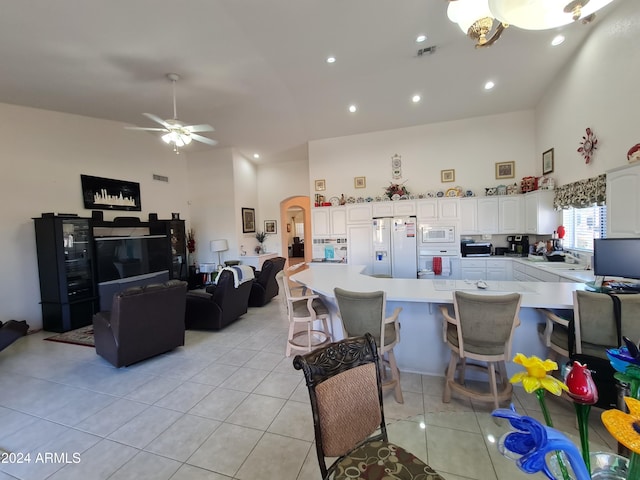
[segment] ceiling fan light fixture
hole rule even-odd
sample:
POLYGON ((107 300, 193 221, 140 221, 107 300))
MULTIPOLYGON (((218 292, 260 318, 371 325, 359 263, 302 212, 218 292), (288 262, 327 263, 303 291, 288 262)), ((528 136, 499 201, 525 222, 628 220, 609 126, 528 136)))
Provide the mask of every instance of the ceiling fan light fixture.
POLYGON ((576 0, 564 2, 556 0, 488 0, 488 6, 494 17, 500 21, 527 30, 542 30, 554 28, 569 24, 578 19, 587 17, 614 0, 576 0))

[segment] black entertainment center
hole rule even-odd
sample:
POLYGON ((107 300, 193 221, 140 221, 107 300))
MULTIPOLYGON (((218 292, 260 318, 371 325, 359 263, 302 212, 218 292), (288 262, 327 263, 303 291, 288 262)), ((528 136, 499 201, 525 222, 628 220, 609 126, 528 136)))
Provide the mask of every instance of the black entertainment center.
POLYGON ((110 222, 102 220, 102 212, 94 212, 92 219, 70 214, 43 213, 41 217, 34 218, 44 331, 63 332, 91 324, 93 314, 100 310, 110 310, 113 294, 130 287, 165 282, 171 279, 187 280, 188 271, 186 264, 186 238, 184 221, 176 213, 171 220, 159 220, 156 214, 149 214, 149 222, 142 222, 136 217, 118 217, 110 222))

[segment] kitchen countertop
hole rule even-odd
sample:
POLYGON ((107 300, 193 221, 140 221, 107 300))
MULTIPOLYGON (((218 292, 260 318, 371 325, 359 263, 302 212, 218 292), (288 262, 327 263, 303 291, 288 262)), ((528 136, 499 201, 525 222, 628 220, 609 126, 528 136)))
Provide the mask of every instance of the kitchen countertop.
POLYGON ((573 309, 573 290, 585 290, 585 285, 581 283, 555 282, 486 281, 487 289, 478 289, 474 282, 439 280, 384 278, 372 277, 361 273, 365 266, 360 265, 336 265, 329 269, 320 267, 316 264, 309 264, 309 268, 293 275, 291 279, 327 297, 333 298, 333 291, 335 287, 361 292, 383 290, 387 293, 387 301, 429 303, 452 303, 452 291, 456 289, 472 290, 479 294, 495 294, 513 292, 520 292, 522 296, 522 307, 566 309, 573 309))

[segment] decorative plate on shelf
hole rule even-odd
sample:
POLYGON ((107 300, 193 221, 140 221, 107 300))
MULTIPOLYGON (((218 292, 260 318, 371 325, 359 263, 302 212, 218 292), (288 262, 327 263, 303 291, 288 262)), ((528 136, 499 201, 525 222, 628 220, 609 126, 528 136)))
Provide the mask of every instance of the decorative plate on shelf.
POLYGON ((392 201, 396 201, 400 200, 401 196, 399 194, 396 194, 392 195, 391 199, 392 201))
POLYGON ((384 202, 391 201, 391 199, 387 196, 386 195, 382 197, 382 201, 384 202))
POLYGON ((358 197, 356 200, 356 203, 364 203, 365 201, 366 200, 362 197, 358 197))
POLYGON ((400 200, 408 200, 409 198, 409 196, 405 194, 405 195, 400 196, 400 200))
POLYGON ((426 193, 426 197, 429 198, 434 198, 436 197, 436 193, 434 191, 430 191, 426 193))
POLYGON ((467 197, 471 197, 475 196, 474 192, 471 190, 466 190, 465 195, 463 196, 467 197))
POLYGON ((383 201, 383 197, 379 196, 376 196, 375 199, 376 203, 377 202, 383 201))
POLYGON ((436 193, 436 197, 440 198, 445 196, 445 192, 441 191, 439 191, 436 193))
POLYGON ((368 203, 373 201, 374 199, 372 197, 368 197, 364 200, 368 203))
POLYGON ((356 201, 355 197, 351 196, 347 198, 346 203, 351 204, 357 203, 356 202, 356 201))
POLYGON ((340 204, 340 200, 339 198, 334 196, 329 199, 329 201, 331 204, 331 206, 339 206, 340 204))
POLYGON ((447 197, 456 197, 458 196, 458 192, 456 188, 450 188, 446 190, 445 195, 447 197))

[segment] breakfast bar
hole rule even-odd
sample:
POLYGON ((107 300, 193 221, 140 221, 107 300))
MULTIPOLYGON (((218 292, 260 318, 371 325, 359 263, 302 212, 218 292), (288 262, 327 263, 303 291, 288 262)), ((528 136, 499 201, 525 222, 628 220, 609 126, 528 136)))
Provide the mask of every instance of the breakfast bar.
MULTIPOLYGON (((478 288, 476 281, 460 280, 435 280, 379 278, 361 274, 364 267, 353 265, 330 265, 314 264, 292 276, 291 280, 307 287, 320 295, 327 304, 333 315, 333 332, 336 339, 343 338, 333 291, 335 287, 361 292, 384 290, 386 294, 388 313, 397 307, 403 307, 400 315, 401 331, 401 340, 395 349, 398 365, 402 371, 431 375, 443 376, 450 355, 442 339, 442 317, 437 305, 453 303, 452 291, 459 290, 483 295, 502 294, 516 292, 522 295, 520 315, 521 324, 515 331, 512 350, 513 354, 520 352, 526 355, 536 355, 545 359, 546 350, 537 333, 537 323, 544 323, 544 317, 536 308, 547 308, 557 310, 571 310, 573 306, 573 291, 586 289, 583 283, 556 282, 486 281, 486 288, 478 288)), ((510 375, 519 370, 510 361, 506 366, 510 375)))

